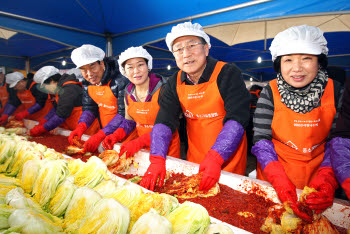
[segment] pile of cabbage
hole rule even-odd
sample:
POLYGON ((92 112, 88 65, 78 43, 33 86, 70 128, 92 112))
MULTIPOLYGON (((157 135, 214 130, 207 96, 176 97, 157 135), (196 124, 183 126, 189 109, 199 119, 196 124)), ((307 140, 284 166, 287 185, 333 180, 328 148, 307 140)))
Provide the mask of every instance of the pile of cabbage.
POLYGON ((25 138, 14 135, 0 135, 0 233, 7 233, 107 233, 215 233, 211 227, 209 215, 206 209, 200 205, 190 202, 179 203, 175 197, 166 194, 150 193, 144 193, 140 186, 128 181, 112 179, 106 166, 102 160, 94 156, 85 163, 78 159, 63 159, 62 155, 40 144, 26 141, 25 138))

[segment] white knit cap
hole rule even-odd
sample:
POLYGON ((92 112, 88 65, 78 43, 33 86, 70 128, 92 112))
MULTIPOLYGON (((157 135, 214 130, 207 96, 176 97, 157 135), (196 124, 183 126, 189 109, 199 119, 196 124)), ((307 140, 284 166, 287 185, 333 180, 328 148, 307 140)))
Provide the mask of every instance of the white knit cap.
POLYGON ((24 75, 20 72, 12 72, 14 73, 10 73, 5 76, 6 78, 6 83, 9 84, 9 88, 13 88, 20 80, 24 79, 24 75))
POLYGON ((318 55, 323 54, 328 55, 327 41, 323 35, 323 31, 316 27, 306 25, 297 26, 291 27, 277 34, 273 40, 269 49, 271 52, 273 62, 278 56, 290 54, 307 54, 318 55))
POLYGON ((34 76, 34 81, 42 85, 46 79, 47 79, 52 76, 56 74, 59 74, 59 70, 53 66, 44 66, 37 71, 34 76))
POLYGON ((201 37, 205 40, 209 47, 210 48, 211 47, 210 40, 209 36, 205 33, 201 25, 197 23, 192 24, 191 22, 186 22, 177 25, 173 27, 172 28, 171 32, 167 34, 166 39, 166 43, 170 51, 172 52, 172 48, 174 40, 180 37, 185 36, 196 36, 201 37))
POLYGON ((71 58, 75 65, 79 68, 82 66, 98 61, 102 61, 103 60, 105 56, 105 52, 101 49, 95 46, 87 44, 85 44, 80 47, 73 50, 71 54, 71 58))
POLYGON ((147 59, 148 60, 147 65, 148 63, 148 69, 151 70, 152 68, 152 56, 141 46, 137 47, 131 47, 126 50, 120 54, 118 61, 119 67, 119 71, 120 71, 122 75, 126 76, 124 67, 122 66, 124 62, 132 58, 138 58, 138 57, 147 59))

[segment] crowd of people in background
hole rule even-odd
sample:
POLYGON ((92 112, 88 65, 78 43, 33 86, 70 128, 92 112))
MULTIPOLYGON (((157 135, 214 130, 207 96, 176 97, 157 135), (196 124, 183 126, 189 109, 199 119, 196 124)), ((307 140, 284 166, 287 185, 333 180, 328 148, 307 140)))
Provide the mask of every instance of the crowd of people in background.
POLYGON ((233 64, 217 60, 208 55, 211 47, 209 37, 198 23, 185 22, 174 26, 166 36, 166 44, 174 56, 179 71, 167 78, 152 72, 152 56, 142 47, 130 47, 117 57, 106 57, 103 50, 93 45, 84 45, 73 50, 71 58, 84 79, 81 83, 74 74, 60 74, 58 69, 52 66, 43 67, 26 78, 19 72, 7 73, 0 71, 0 124, 4 124, 12 114, 18 121, 26 118, 38 121, 38 125, 31 129, 30 135, 38 136, 57 127, 61 127, 72 131, 68 139, 71 145, 84 134, 90 135, 84 146, 86 152, 95 152, 100 144, 106 149, 113 149, 116 143, 122 143, 120 153, 130 157, 141 149, 150 150, 150 165, 139 185, 151 190, 163 185, 166 172, 166 155, 180 158, 180 132, 186 134, 186 160, 199 164, 199 172, 203 173, 199 189, 208 190, 219 181, 222 170, 241 175, 245 174, 248 154, 256 155, 257 162, 257 178, 271 182, 281 202, 290 202, 294 213, 307 221, 312 218, 297 207, 297 190, 308 186, 315 189, 306 199, 306 204, 319 214, 332 205, 339 184, 350 199, 350 81, 343 70, 336 67, 328 67, 328 53, 327 42, 320 28, 304 25, 291 27, 277 34, 273 40, 270 47, 276 78, 263 87, 256 85, 247 90, 240 69, 233 64), (185 122, 185 129, 179 129, 181 117, 185 122))

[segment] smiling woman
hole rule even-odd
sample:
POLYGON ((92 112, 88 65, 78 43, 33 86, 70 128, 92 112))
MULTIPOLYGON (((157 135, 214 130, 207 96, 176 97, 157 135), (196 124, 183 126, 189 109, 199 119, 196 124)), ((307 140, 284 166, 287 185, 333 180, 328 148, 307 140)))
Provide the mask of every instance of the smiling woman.
POLYGON ((327 137, 335 124, 342 94, 342 89, 340 84, 328 77, 326 70, 328 49, 323 33, 319 28, 304 25, 292 27, 276 35, 271 45, 270 49, 277 74, 277 78, 269 83, 262 91, 256 107, 254 119, 254 145, 251 152, 257 157, 258 163, 257 178, 270 181, 282 202, 291 202, 293 211, 302 219, 310 221, 312 217, 299 210, 296 192, 296 188, 302 189, 306 186, 312 187, 316 191, 307 196, 306 205, 318 213, 322 212, 333 203, 334 192, 337 187, 337 183, 331 166, 329 152, 326 147, 327 137))

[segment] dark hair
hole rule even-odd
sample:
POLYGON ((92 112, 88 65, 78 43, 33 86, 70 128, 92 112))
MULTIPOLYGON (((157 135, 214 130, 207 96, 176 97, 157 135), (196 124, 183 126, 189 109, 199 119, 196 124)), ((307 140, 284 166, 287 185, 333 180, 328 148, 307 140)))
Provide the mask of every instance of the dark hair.
POLYGON ((52 76, 51 76, 44 81, 44 84, 48 84, 52 81, 56 82, 57 83, 61 77, 62 76, 58 73, 56 74, 52 76))
POLYGON ((28 73, 27 75, 27 79, 33 79, 34 78, 34 74, 32 73, 28 73))
MULTIPOLYGON (((328 63, 328 59, 326 55, 324 54, 319 54, 321 55, 317 55, 318 59, 318 62, 322 69, 325 70, 327 69, 328 63)), ((273 67, 276 72, 279 73, 281 69, 281 57, 283 56, 278 56, 273 63, 273 67)))
POLYGON ((204 44, 202 45, 206 45, 207 44, 206 40, 202 37, 199 37, 199 38, 201 42, 202 43, 204 44))

